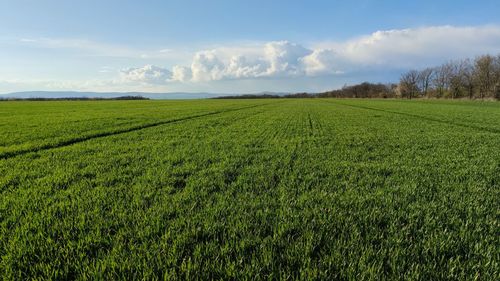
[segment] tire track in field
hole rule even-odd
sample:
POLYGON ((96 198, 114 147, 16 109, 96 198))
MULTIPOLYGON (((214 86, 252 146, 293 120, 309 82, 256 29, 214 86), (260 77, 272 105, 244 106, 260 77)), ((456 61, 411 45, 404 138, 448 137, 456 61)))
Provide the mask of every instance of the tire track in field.
POLYGON ((259 107, 275 103, 264 103, 266 104, 261 104, 249 106, 216 111, 173 119, 161 121, 140 125, 118 130, 103 132, 73 138, 55 143, 46 144, 36 147, 1 153, 0 154, 0 159, 7 159, 33 152, 37 152, 64 147, 83 142, 90 140, 128 133, 158 126, 190 120, 215 115, 259 107))
POLYGON ((498 134, 500 133, 500 129, 489 128, 468 124, 458 122, 450 121, 443 120, 411 113, 400 112, 372 107, 359 105, 355 105, 347 104, 339 102, 325 101, 326 102, 334 104, 348 107, 357 108, 376 111, 393 114, 405 116, 419 119, 443 124, 448 125, 471 129, 479 131, 491 133, 498 134))
MULTIPOLYGON (((251 153, 249 157, 245 157, 234 162, 231 162, 233 165, 223 171, 225 178, 224 184, 228 186, 237 181, 242 172, 241 170, 245 165, 243 164, 249 165, 255 161, 255 154, 251 153)), ((237 118, 230 118, 226 124, 218 124, 217 127, 222 127, 231 131, 234 127, 238 128, 238 123, 243 123, 249 119, 253 118, 266 112, 266 110, 260 110, 252 114, 246 114, 242 116, 238 116, 237 118)), ((269 134, 269 130, 264 128, 247 143, 241 145, 249 149, 256 149, 266 138, 267 134, 269 134)), ((180 179, 175 180, 185 187, 189 176, 190 177, 198 175, 201 171, 211 169, 209 168, 220 164, 220 162, 212 162, 208 167, 198 167, 194 169, 186 176, 180 179)), ((219 138, 220 134, 212 134, 212 136, 209 140, 209 142, 219 138)), ((175 193, 176 193, 184 189, 175 188, 175 193)))
MULTIPOLYGON (((266 150, 273 146, 285 137, 288 128, 292 121, 292 118, 286 118, 281 115, 267 122, 272 122, 266 124, 280 124, 285 125, 275 129, 269 129, 273 126, 257 126, 258 129, 254 132, 254 134, 248 142, 244 144, 244 146, 248 154, 243 158, 235 160, 233 168, 228 171, 231 175, 231 179, 225 183, 228 188, 238 181, 239 177, 243 175, 246 168, 251 166, 259 160, 265 150, 265 154, 272 153, 274 156, 270 158, 279 157, 280 152, 275 150, 270 151, 266 150)), ((276 186, 282 180, 279 173, 275 173, 279 170, 276 170, 271 177, 271 181, 276 182, 276 186)))
POLYGON ((321 144, 321 143, 325 137, 325 129, 322 124, 320 115, 319 110, 322 110, 318 108, 308 109, 308 119, 310 131, 309 137, 311 138, 312 142, 312 144, 316 145, 321 144))
MULTIPOLYGON (((236 184, 247 168, 253 166, 253 164, 257 162, 265 149, 265 142, 274 138, 279 130, 269 130, 270 126, 261 126, 259 125, 251 128, 255 131, 247 131, 249 137, 246 142, 240 143, 241 147, 247 154, 243 155, 237 153, 233 154, 230 161, 219 171, 224 174, 224 181, 222 185, 208 193, 225 192, 233 192, 229 190, 236 184)), ((244 116, 237 119, 231 119, 229 123, 225 126, 226 130, 231 126, 239 126, 238 124, 251 118, 255 119, 256 116, 265 113, 265 110, 261 110, 254 114, 244 116)), ((201 167, 193 171, 189 176, 195 176, 204 170, 209 170, 211 167, 219 165, 221 161, 211 163, 208 167, 201 167)), ((218 139, 220 135, 213 135, 210 140, 218 139)))

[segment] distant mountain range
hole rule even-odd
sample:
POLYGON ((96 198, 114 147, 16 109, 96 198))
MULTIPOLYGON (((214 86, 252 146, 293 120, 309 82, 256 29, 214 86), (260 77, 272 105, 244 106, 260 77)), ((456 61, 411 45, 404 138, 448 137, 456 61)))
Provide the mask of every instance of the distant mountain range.
MULTIPOLYGON (((181 92, 159 93, 133 92, 89 92, 67 91, 27 91, 25 92, 17 92, 6 94, 0 94, 0 99, 17 98, 21 99, 26 98, 46 98, 48 99, 53 98, 57 99, 64 98, 114 98, 126 96, 140 96, 151 99, 200 99, 213 98, 227 96, 234 96, 238 94, 224 93, 193 93, 181 92)), ((267 94, 283 96, 290 93, 283 93, 263 92, 258 94, 267 94)))

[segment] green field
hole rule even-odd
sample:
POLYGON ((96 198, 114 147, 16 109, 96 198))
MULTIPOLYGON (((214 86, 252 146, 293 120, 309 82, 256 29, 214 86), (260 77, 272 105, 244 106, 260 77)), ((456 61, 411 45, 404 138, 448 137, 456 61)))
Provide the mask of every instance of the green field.
POLYGON ((271 279, 348 280, 500 280, 500 102, 316 99, 264 99, 259 100, 16 102, 0 102, 0 233, 1 275, 5 280, 40 279, 162 279, 203 279, 266 280, 271 279))

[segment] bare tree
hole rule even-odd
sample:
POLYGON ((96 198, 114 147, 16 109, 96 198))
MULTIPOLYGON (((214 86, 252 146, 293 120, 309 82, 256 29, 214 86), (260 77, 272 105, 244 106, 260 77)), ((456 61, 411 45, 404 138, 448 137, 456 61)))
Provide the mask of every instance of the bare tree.
POLYGON ((450 83, 450 79, 453 68, 452 63, 446 63, 436 68, 435 69, 434 81, 434 85, 440 97, 444 96, 445 92, 449 90, 450 83))
POLYGON ((427 96, 428 94, 429 89, 435 73, 433 68, 427 68, 425 69, 420 71, 418 75, 418 86, 420 87, 423 96, 427 96))
POLYGON ((498 54, 496 58, 494 60, 494 71, 495 75, 494 91, 494 95, 496 99, 500 99, 500 54, 498 54))
POLYGON ((419 71, 413 70, 407 72, 401 75, 397 89, 402 97, 413 98, 419 93, 423 96, 429 96, 434 93, 437 97, 448 97, 452 98, 463 97, 468 97, 468 99, 489 97, 493 98, 500 99, 500 53, 497 56, 485 55, 477 57, 473 60, 469 59, 450 61, 434 68, 427 68, 419 71))
POLYGON ((464 87, 464 81, 462 73, 462 64, 459 60, 454 62, 449 62, 449 91, 451 95, 451 98, 454 99, 461 96, 462 90, 464 87))
POLYGON ((419 72, 416 70, 410 70, 402 75, 400 79, 400 85, 399 83, 401 93, 402 95, 407 97, 410 99, 416 95, 420 90, 418 86, 419 76, 419 72))
POLYGON ((460 62, 460 74, 462 77, 463 86, 465 89, 470 100, 471 99, 472 99, 474 95, 475 82, 474 79, 475 68, 470 59, 465 59, 460 62))
POLYGON ((495 58, 489 55, 485 55, 475 58, 475 68, 476 69, 475 74, 476 82, 478 86, 479 93, 481 98, 493 96, 493 92, 495 84, 495 75, 494 64, 495 58))

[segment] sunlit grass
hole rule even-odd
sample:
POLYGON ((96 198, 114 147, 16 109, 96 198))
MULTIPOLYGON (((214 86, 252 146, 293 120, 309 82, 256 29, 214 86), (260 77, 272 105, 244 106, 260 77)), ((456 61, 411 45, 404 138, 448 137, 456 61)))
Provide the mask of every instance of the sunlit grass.
POLYGON ((3 158, 0 162, 1 271, 4 278, 16 280, 36 278, 75 279, 269 279, 434 280, 439 279, 496 280, 500 272, 499 257, 500 103, 461 102, 310 99, 305 100, 73 102, 1 103, 0 114, 3 158), (40 144, 55 143, 50 148, 40 144), (93 133, 83 140, 77 138, 93 133))

